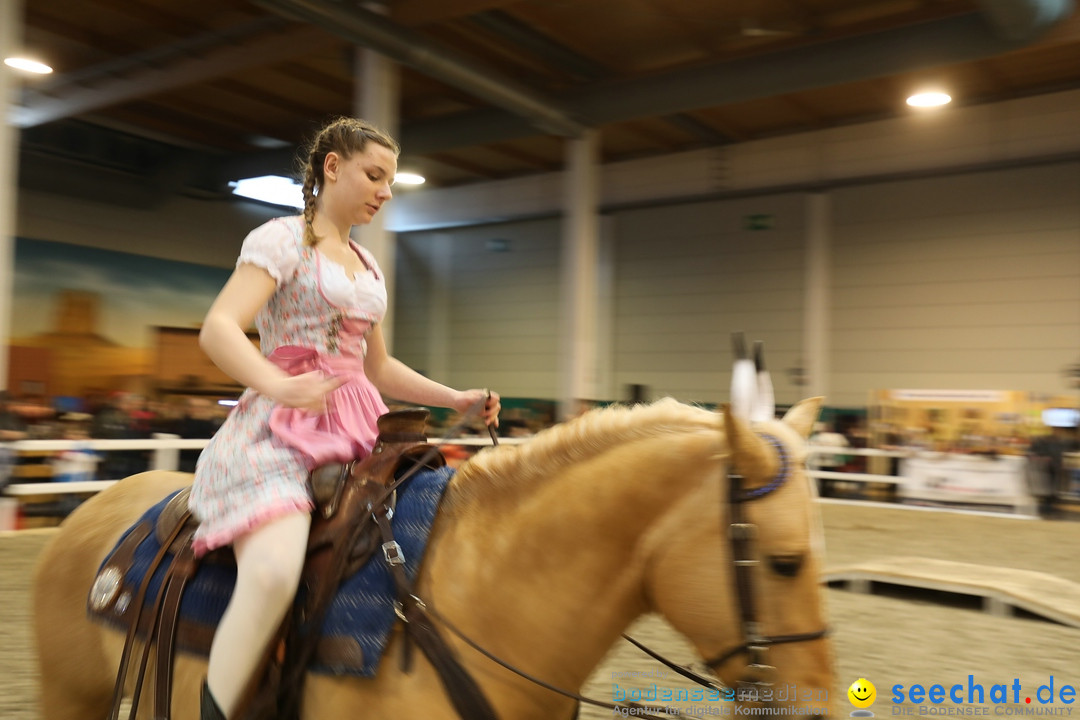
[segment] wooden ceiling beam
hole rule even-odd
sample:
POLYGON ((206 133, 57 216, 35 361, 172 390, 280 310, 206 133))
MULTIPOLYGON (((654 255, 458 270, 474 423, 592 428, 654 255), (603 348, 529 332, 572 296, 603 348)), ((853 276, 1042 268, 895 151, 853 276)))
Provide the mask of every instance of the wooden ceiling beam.
POLYGON ((324 72, 315 69, 301 62, 290 62, 277 67, 275 71, 299 81, 307 85, 321 89, 334 94, 351 93, 353 89, 352 83, 324 72))
POLYGON ((256 37, 244 43, 228 45, 208 51, 197 57, 188 57, 160 67, 146 67, 133 74, 90 85, 81 85, 63 88, 48 96, 38 94, 29 98, 24 105, 13 108, 12 121, 17 127, 28 127, 102 108, 149 95, 156 95, 171 89, 202 82, 248 68, 283 61, 323 46, 326 40, 326 32, 307 25, 256 37))
POLYGON ((982 77, 992 88, 991 92, 996 96, 1003 96, 1007 97, 1012 95, 1014 90, 1012 85, 993 65, 992 60, 973 62, 970 69, 976 74, 982 77))
MULTIPOLYGON (((231 128, 213 123, 208 124, 204 119, 197 123, 195 117, 179 112, 165 109, 159 106, 139 102, 113 108, 102 114, 105 126, 138 128, 137 133, 144 136, 154 135, 161 138, 181 138, 188 145, 238 152, 251 151, 250 145, 231 128)), ((92 116, 87 119, 93 123, 97 119, 92 116)))
POLYGON ((815 127, 821 127, 824 122, 824 117, 817 110, 813 108, 805 101, 793 95, 789 94, 776 97, 778 101, 789 106, 797 112, 808 118, 808 125, 815 127))
POLYGON ((167 32, 177 37, 198 34, 206 31, 208 26, 194 21, 189 17, 179 15, 163 10, 159 7, 141 2, 134 2, 130 0, 88 0, 99 7, 104 7, 128 17, 142 21, 154 27, 167 32))
POLYGON ((307 105, 278 94, 266 91, 235 79, 223 78, 209 83, 224 92, 263 104, 272 107, 284 110, 298 116, 305 117, 311 115, 311 106, 307 105))
POLYGON ((452 168, 470 173, 471 174, 488 179, 497 179, 501 177, 499 173, 492 170, 477 163, 467 161, 455 156, 440 152, 428 154, 424 156, 434 161, 452 168))
POLYGON ((1016 54, 1042 49, 1080 43, 1080 12, 1074 12, 1071 16, 1057 24, 1036 43, 1019 49, 1010 54, 1016 54))
POLYGON ((692 136, 700 144, 715 145, 731 143, 732 138, 724 135, 716 129, 706 124, 689 113, 685 112, 662 116, 659 119, 683 132, 692 136))
POLYGON ((724 108, 708 108, 684 113, 702 124, 729 139, 736 142, 742 142, 751 139, 752 134, 743 129, 734 127, 720 116, 724 108))
MULTIPOLYGON (((89 30, 77 23, 50 15, 45 14, 32 7, 26 7, 26 25, 34 29, 94 51, 99 57, 103 52, 102 48, 107 48, 112 56, 135 53, 143 48, 121 37, 114 37, 89 30)), ((58 68, 58 72, 63 72, 64 68, 58 68)))
POLYGON ((562 162, 553 162, 548 159, 513 146, 505 142, 489 144, 488 149, 492 151, 544 171, 548 172, 560 170, 562 167, 562 162))
POLYGON ((664 0, 644 0, 645 4, 659 15, 666 17, 669 21, 678 26, 692 44, 707 55, 714 58, 721 52, 720 33, 716 33, 714 28, 705 27, 699 22, 695 22, 692 17, 687 17, 679 4, 665 4, 664 0))
POLYGON ((498 9, 520 2, 520 0, 397 0, 390 6, 390 18, 399 23, 409 26, 423 25, 453 19, 488 10, 498 9))
POLYGON ((682 149, 680 144, 664 138, 654 130, 646 126, 653 119, 647 118, 619 123, 614 127, 618 130, 645 141, 654 147, 660 147, 663 152, 670 153, 682 149))

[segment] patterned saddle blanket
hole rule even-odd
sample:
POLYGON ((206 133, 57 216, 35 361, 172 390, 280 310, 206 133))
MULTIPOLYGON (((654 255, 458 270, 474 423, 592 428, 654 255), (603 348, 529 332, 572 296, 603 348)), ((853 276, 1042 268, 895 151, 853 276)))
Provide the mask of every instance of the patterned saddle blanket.
MULTIPOLYGON (((395 585, 381 552, 342 583, 327 611, 321 630, 321 638, 310 670, 317 673, 374 677, 396 617, 394 609, 395 585)), ((235 561, 231 552, 216 551, 204 557, 197 572, 188 584, 180 604, 177 650, 204 656, 214 631, 228 604, 236 579, 235 561)), ((447 467, 419 472, 398 490, 396 507, 391 522, 393 532, 405 558, 404 570, 411 581, 415 579, 425 552, 429 533, 445 491, 454 471, 447 467)), ((127 610, 160 547, 156 533, 150 532, 137 546, 128 570, 123 574, 119 595, 104 612, 96 612, 93 605, 94 589, 88 599, 88 612, 92 620, 126 631, 127 610)), ((99 578, 127 537, 146 522, 153 528, 171 495, 145 513, 124 535, 99 569, 99 578)), ((143 618, 149 617, 171 558, 166 557, 151 579, 145 596, 143 618)))

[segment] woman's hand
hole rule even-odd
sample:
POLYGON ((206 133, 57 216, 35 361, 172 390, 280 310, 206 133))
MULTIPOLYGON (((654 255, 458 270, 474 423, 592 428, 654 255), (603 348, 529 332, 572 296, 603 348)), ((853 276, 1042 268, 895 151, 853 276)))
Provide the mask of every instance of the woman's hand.
POLYGON ((284 377, 277 381, 269 395, 279 404, 283 406, 302 409, 318 413, 327 412, 327 396, 345 382, 345 378, 341 377, 327 376, 317 370, 297 375, 284 377))
POLYGON ((482 414, 485 424, 499 426, 498 415, 501 408, 500 397, 498 393, 484 389, 471 389, 458 393, 458 398, 453 407, 459 412, 464 413, 483 402, 483 409, 482 414))

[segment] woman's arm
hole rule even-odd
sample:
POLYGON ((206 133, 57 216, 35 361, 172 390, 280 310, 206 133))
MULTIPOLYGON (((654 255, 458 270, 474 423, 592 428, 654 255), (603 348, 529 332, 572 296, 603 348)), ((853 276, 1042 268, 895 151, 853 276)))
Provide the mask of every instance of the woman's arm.
POLYGON ((266 359, 247 337, 245 329, 250 327, 256 315, 276 292, 276 284, 272 276, 263 268, 243 262, 234 271, 209 310, 199 335, 200 347, 220 369, 238 382, 274 399, 279 404, 319 411, 324 409, 324 396, 343 382, 334 378, 324 379, 321 373, 313 372, 291 376, 266 359))
POLYGON ((458 391, 425 377, 388 354, 380 325, 375 325, 367 337, 367 352, 364 363, 366 375, 381 393, 400 400, 412 403, 450 408, 463 412, 485 399, 483 416, 486 423, 498 425, 499 397, 497 393, 491 392, 488 399, 488 391, 480 389, 458 391))

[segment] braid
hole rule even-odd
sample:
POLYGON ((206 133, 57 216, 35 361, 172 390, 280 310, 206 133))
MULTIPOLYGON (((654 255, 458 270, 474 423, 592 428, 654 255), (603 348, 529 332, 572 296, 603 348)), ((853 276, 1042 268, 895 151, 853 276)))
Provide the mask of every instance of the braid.
POLYGON ((373 141, 391 150, 396 154, 400 153, 400 146, 390 135, 372 124, 358 118, 342 117, 332 121, 322 128, 312 141, 302 173, 304 178, 303 187, 304 207, 303 214, 305 221, 304 244, 311 246, 315 245, 319 239, 314 233, 313 224, 315 216, 317 194, 321 193, 324 183, 323 168, 327 153, 336 152, 345 159, 357 152, 363 152, 368 142, 373 141))
POLYGON ((304 239, 304 244, 308 246, 313 246, 317 243, 319 238, 314 234, 313 224, 315 213, 315 195, 314 190, 316 182, 316 171, 309 159, 308 165, 306 169, 302 190, 304 201, 303 215, 305 220, 304 239))

